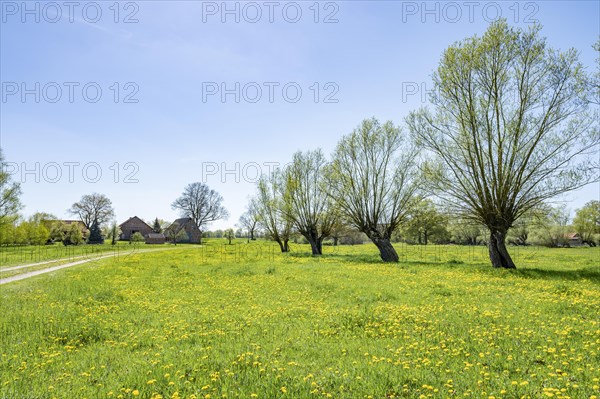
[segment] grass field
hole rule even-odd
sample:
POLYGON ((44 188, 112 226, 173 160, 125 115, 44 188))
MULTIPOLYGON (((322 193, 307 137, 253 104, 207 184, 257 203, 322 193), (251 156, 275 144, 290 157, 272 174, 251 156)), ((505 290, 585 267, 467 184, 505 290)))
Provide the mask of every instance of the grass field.
POLYGON ((98 254, 129 250, 131 247, 128 242, 118 242, 116 246, 113 246, 108 243, 101 245, 75 245, 65 246, 61 243, 56 243, 52 245, 20 246, 0 246, 0 273, 3 268, 23 264, 29 264, 56 260, 59 259, 74 260, 78 258, 99 256, 98 254))
POLYGON ((488 398, 600 398, 600 248, 553 249, 513 248, 518 271, 491 270, 484 248, 398 246, 404 261, 397 265, 381 264, 374 246, 326 247, 322 258, 312 258, 307 247, 294 245, 292 254, 280 255, 274 247, 257 244, 222 246, 214 241, 205 246, 184 246, 170 251, 141 253, 119 258, 96 261, 70 269, 0 286, 2 313, 0 317, 0 398, 322 398, 452 398, 465 397, 488 398))

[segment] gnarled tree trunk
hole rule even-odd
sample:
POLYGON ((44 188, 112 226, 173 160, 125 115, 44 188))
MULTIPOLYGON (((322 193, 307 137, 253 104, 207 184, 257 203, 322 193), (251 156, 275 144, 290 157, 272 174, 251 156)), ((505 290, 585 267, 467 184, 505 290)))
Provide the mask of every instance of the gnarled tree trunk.
POLYGON ((488 246, 490 259, 494 268, 517 269, 510 255, 507 250, 505 242, 506 233, 502 231, 491 231, 490 237, 488 246))
POLYGON ((279 244, 281 252, 284 253, 290 252, 289 251, 289 249, 288 240, 284 240, 277 238, 275 241, 279 244))
POLYGON ((391 242, 389 238, 371 237, 372 242, 376 245, 380 252, 381 259, 385 262, 399 262, 399 257, 391 242))
POLYGON ((312 254, 313 255, 322 255, 322 245, 323 237, 319 235, 318 231, 314 230, 311 231, 305 232, 304 231, 303 235, 307 240, 311 246, 312 254))
POLYGON ((315 238, 317 239, 310 239, 309 242, 311 246, 312 254, 313 255, 322 255, 322 241, 323 239, 319 237, 315 238))

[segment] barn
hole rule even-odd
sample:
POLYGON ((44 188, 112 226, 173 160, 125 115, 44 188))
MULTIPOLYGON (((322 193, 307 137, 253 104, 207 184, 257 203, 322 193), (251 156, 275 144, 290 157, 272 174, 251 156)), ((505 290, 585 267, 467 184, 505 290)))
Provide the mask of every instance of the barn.
POLYGON ((183 229, 187 235, 187 239, 183 239, 178 241, 179 242, 200 243, 201 232, 198 228, 194 222, 192 218, 186 217, 175 220, 165 231, 166 237, 172 237, 177 236, 178 232, 183 229))
POLYGON ((144 237, 147 237, 148 234, 153 233, 152 227, 136 216, 134 216, 119 225, 121 232, 120 236, 120 240, 124 240, 128 241, 131 240, 132 235, 138 232, 144 237))

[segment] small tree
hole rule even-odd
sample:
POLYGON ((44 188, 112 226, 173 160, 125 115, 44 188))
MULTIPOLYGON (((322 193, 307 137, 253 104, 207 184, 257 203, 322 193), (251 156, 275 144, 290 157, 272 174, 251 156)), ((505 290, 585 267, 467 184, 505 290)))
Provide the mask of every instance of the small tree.
POLYGON ((446 227, 448 222, 447 216, 439 212, 433 202, 428 199, 424 199, 416 204, 412 211, 409 219, 404 230, 405 234, 414 239, 420 244, 427 245, 432 237, 436 238, 440 241, 444 240, 448 234, 446 227))
POLYGON ((600 240, 600 201, 594 200, 596 201, 591 201, 585 204, 581 209, 577 210, 573 223, 576 232, 580 235, 582 242, 592 246, 596 246, 596 241, 600 240))
POLYGON ((163 230, 159 220, 158 218, 155 218, 153 225, 153 232, 156 233, 162 233, 163 230))
POLYGON ((175 222, 169 226, 164 230, 169 241, 175 245, 179 242, 189 239, 188 235, 182 227, 176 222, 175 222))
POLYGON ((479 245, 485 242, 485 236, 488 234, 485 228, 481 225, 470 220, 458 218, 449 219, 448 228, 447 226, 450 236, 450 242, 463 245, 479 245))
POLYGON ((231 228, 229 228, 224 231, 224 238, 228 240, 228 244, 231 245, 232 241, 235 237, 235 234, 233 229, 231 228))
POLYGON ((255 199, 256 209, 260 223, 266 231, 266 235, 279 244, 281 252, 289 252, 289 242, 292 231, 292 220, 288 217, 289 213, 284 209, 287 205, 282 195, 283 179, 281 171, 277 168, 270 177, 262 176, 258 183, 257 192, 255 199))
POLYGON ((255 200, 251 200, 248 205, 247 210, 240 216, 239 220, 238 225, 248 231, 250 241, 251 240, 255 240, 255 232, 258 226, 259 222, 259 216, 257 210, 257 206, 255 200))
POLYGON ((521 218, 512 225, 507 234, 507 242, 513 245, 524 246, 528 245, 528 241, 530 233, 531 223, 530 221, 524 218, 521 218))
POLYGON ((102 244, 104 243, 104 239, 97 219, 95 219, 92 224, 90 229, 89 236, 87 242, 89 244, 102 244))
POLYGON ((81 227, 78 223, 73 223, 67 224, 65 226, 66 233, 63 240, 63 245, 81 245, 84 241, 84 236, 83 231, 81 227))
POLYGON ((131 236, 131 242, 135 244, 133 245, 136 245, 140 243, 145 241, 144 237, 141 233, 137 232, 131 236))
POLYGON ((119 235, 119 228, 116 223, 117 222, 113 222, 111 226, 110 234, 111 240, 111 245, 115 245, 119 235))
POLYGON ((535 227, 532 234, 532 240, 538 244, 552 248, 569 246, 569 242, 568 235, 572 229, 569 227, 570 215, 570 210, 564 205, 553 207, 547 206, 536 220, 535 227))

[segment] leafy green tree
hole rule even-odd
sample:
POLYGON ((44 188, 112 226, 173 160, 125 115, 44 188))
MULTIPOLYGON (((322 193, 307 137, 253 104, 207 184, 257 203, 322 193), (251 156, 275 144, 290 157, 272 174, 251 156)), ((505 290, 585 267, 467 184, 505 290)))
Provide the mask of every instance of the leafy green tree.
POLYGON ((248 205, 246 211, 240 216, 239 220, 238 225, 243 228, 248 232, 250 240, 255 240, 255 232, 259 224, 259 216, 257 210, 255 200, 251 200, 248 205))
POLYGON ((232 244, 232 240, 235 238, 235 234, 233 229, 231 228, 229 228, 224 231, 224 238, 228 240, 228 244, 230 245, 232 244))
POLYGON ((448 217, 438 211, 434 203, 428 199, 423 199, 416 204, 411 212, 410 217, 404 230, 404 234, 421 244, 427 245, 432 238, 438 241, 444 241, 449 236, 446 228, 448 221, 448 217))
POLYGON ((111 240, 111 245, 116 245, 116 240, 117 242, 120 232, 120 230, 116 222, 113 221, 111 226, 109 236, 111 240))
POLYGON ((50 232, 48 228, 44 224, 40 223, 36 224, 31 222, 28 222, 30 225, 28 237, 29 244, 34 245, 43 245, 47 242, 50 237, 50 232))
POLYGON ((6 222, 5 224, 0 227, 1 231, 2 229, 2 234, 0 234, 0 245, 4 245, 6 246, 15 244, 16 231, 16 227, 14 223, 10 223, 6 222))
POLYGON ((174 222, 164 230, 165 234, 169 241, 176 245, 176 244, 190 239, 184 228, 180 227, 179 223, 174 222))
POLYGON ((487 233, 486 229, 480 224, 468 219, 453 218, 449 220, 448 229, 450 236, 450 240, 452 243, 464 245, 479 245, 485 242, 485 240, 487 233))
POLYGON ((84 234, 81 226, 77 223, 73 223, 67 224, 63 224, 64 230, 63 241, 62 239, 64 245, 78 245, 82 244, 85 240, 84 239, 84 234))
POLYGON ((18 217, 18 212, 22 206, 20 199, 21 192, 20 183, 12 182, 11 175, 6 170, 6 165, 1 148, 0 151, 0 237, 3 233, 3 229, 5 225, 14 223, 18 217))
POLYGON ((30 242, 28 242, 29 231, 29 227, 27 223, 20 223, 16 226, 15 230, 14 239, 14 244, 19 245, 26 245, 30 242))
POLYGON ((57 218, 55 215, 45 212, 37 212, 28 218, 28 221, 37 225, 45 223, 48 224, 52 223, 52 222, 57 220, 57 218))
POLYGON ((92 223, 87 241, 88 244, 103 244, 104 242, 104 238, 103 238, 99 223, 97 219, 95 219, 92 223))
POLYGON ((139 232, 135 232, 131 237, 131 242, 135 244, 138 244, 145 241, 145 240, 144 236, 140 233, 139 232))
POLYGON ((542 214, 537 219, 531 235, 531 240, 537 244, 553 248, 558 247, 564 247, 569 245, 568 235, 571 230, 569 225, 570 217, 570 212, 566 205, 551 207, 547 206, 542 214))
POLYGON ((523 217, 518 220, 514 222, 512 227, 509 230, 507 234, 507 242, 511 244, 516 245, 524 246, 528 245, 528 241, 530 233, 531 225, 531 221, 523 217))
POLYGON ((593 46, 593 48, 597 53, 597 57, 595 61, 596 63, 595 67, 593 68, 594 72, 592 74, 590 78, 590 88, 591 86, 590 95, 590 102, 597 105, 600 105, 600 37, 593 46))
POLYGON ((576 231, 580 236, 583 242, 591 246, 596 246, 596 243, 600 241, 600 201, 595 200, 587 203, 580 209, 576 213, 575 217, 573 221, 573 225, 576 231))
POLYGON ((27 242, 32 245, 44 245, 50 238, 50 229, 52 224, 57 219, 54 215, 44 212, 37 212, 28 218, 27 222, 23 222, 27 237, 27 242))
POLYGON ((327 193, 324 178, 324 170, 326 166, 326 160, 324 154, 319 150, 295 153, 292 162, 284 171, 284 180, 282 197, 287 204, 284 208, 288 212, 286 216, 293 224, 295 228, 308 242, 311 246, 313 255, 322 255, 322 241, 330 235, 334 224, 338 216, 334 203, 327 193))
MULTIPOLYGON (((334 247, 338 245, 342 239, 354 237, 363 233, 358 233, 350 224, 342 218, 338 217, 335 221, 331 229, 330 236, 332 238, 334 247)), ((353 242, 356 240, 348 240, 353 242)))
POLYGON ((585 85, 586 77, 576 50, 572 49, 562 52, 550 48, 539 34, 541 28, 537 26, 524 30, 510 28, 504 19, 491 24, 485 33, 454 44, 444 52, 434 78, 433 113, 424 108, 409 115, 407 122, 418 143, 437 157, 423 168, 427 175, 430 189, 439 195, 458 214, 486 226, 489 231, 488 247, 492 266, 498 268, 516 268, 506 248, 506 234, 516 221, 545 201, 598 180, 598 159, 592 152, 600 140, 600 136, 587 102, 581 100, 583 92, 590 89, 585 85))
POLYGON ((377 247, 384 262, 398 262, 399 257, 391 242, 392 233, 406 221, 417 191, 416 168, 416 152, 407 137, 390 121, 383 124, 373 118, 365 120, 351 133, 340 140, 335 150, 331 164, 327 166, 326 185, 330 197, 335 200, 342 217, 360 231, 366 234, 377 247))
POLYGON ((254 199, 260 224, 266 232, 268 237, 279 244, 281 252, 289 252, 289 242, 292 232, 292 221, 289 217, 290 212, 285 208, 290 205, 285 200, 282 194, 284 191, 285 183, 283 174, 280 169, 276 169, 270 177, 262 176, 259 181, 257 187, 257 193, 254 199))

